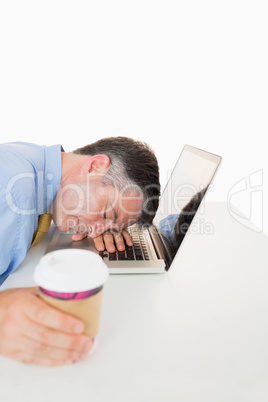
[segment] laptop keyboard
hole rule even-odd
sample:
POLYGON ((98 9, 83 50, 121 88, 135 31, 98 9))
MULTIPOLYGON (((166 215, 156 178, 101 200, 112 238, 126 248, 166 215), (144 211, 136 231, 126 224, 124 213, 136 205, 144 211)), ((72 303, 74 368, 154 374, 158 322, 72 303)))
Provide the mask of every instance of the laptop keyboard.
POLYGON ((100 251, 99 254, 103 259, 107 257, 110 261, 125 260, 149 260, 149 254, 147 249, 142 231, 140 230, 134 225, 128 228, 132 238, 133 242, 133 246, 125 245, 125 251, 120 251, 116 250, 116 251, 110 254, 107 250, 103 251, 100 251))

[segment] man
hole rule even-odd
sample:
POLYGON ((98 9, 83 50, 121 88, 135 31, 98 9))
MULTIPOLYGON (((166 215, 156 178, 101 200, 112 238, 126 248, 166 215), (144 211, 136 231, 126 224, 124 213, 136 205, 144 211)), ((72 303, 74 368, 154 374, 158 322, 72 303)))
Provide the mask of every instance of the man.
MULTIPOLYGON (((147 145, 125 137, 115 137, 101 140, 70 153, 64 153, 60 146, 44 147, 31 144, 19 143, 4 144, 0 146, 0 210, 1 217, 0 238, 0 273, 1 283, 18 267, 30 247, 38 225, 38 217, 49 211, 55 224, 63 231, 74 230, 73 240, 79 241, 86 236, 93 237, 97 250, 115 251, 115 246, 119 249, 125 249, 124 241, 129 245, 133 241, 124 229, 135 222, 142 224, 150 224, 158 207, 159 189, 159 176, 157 160, 147 145)), ((25 289, 11 289, 0 293, 0 353, 11 358, 25 362, 43 365, 56 365, 71 364, 77 360, 86 358, 92 346, 92 341, 83 334, 83 323, 77 319, 52 308, 39 299, 35 287, 25 289)))

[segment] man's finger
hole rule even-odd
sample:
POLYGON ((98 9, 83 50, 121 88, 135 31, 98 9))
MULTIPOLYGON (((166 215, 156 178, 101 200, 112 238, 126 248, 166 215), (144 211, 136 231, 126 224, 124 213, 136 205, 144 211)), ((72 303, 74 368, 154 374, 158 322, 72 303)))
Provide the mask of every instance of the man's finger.
POLYGON ((122 233, 116 232, 118 233, 114 233, 114 239, 116 246, 117 250, 121 251, 125 250, 125 244, 124 237, 122 233))
POLYGON ((85 349, 80 351, 72 349, 73 350, 66 349, 62 347, 54 347, 49 344, 39 341, 35 341, 31 339, 26 337, 22 337, 20 342, 19 349, 26 352, 32 353, 33 356, 38 356, 41 358, 48 358, 62 361, 69 360, 73 361, 82 360, 88 355, 89 351, 93 347, 93 342, 90 343, 90 348, 85 349))
POLYGON ((87 233, 76 233, 72 235, 71 238, 73 241, 79 241, 83 239, 87 236, 87 233))
POLYGON ((114 242, 114 234, 112 232, 108 231, 103 234, 103 240, 107 251, 112 253, 116 251, 115 245, 114 242))
POLYGON ((100 251, 104 251, 105 249, 105 245, 103 240, 103 236, 101 234, 100 236, 93 238, 94 243, 97 250, 100 251))
POLYGON ((125 241, 128 246, 133 246, 133 240, 131 236, 127 230, 123 230, 122 233, 123 236, 125 241))
POLYGON ((32 321, 30 321, 27 326, 23 332, 24 337, 28 339, 29 337, 29 342, 32 341, 36 344, 49 345, 55 348, 64 349, 78 353, 84 353, 90 350, 92 346, 92 341, 87 336, 78 334, 68 334, 51 329, 37 324, 32 321))
POLYGON ((70 359, 60 360, 53 359, 45 357, 36 356, 31 353, 27 351, 21 350, 17 350, 19 351, 15 351, 12 355, 8 355, 9 358, 20 361, 27 364, 31 364, 43 366, 47 366, 51 367, 56 366, 71 365, 74 361, 70 359))
POLYGON ((26 309, 25 307, 25 312, 28 318, 33 321, 44 326, 64 332, 69 333, 82 333, 84 329, 84 325, 81 321, 76 318, 62 312, 50 306, 43 301, 39 298, 35 296, 35 297, 32 303, 27 303, 26 309))

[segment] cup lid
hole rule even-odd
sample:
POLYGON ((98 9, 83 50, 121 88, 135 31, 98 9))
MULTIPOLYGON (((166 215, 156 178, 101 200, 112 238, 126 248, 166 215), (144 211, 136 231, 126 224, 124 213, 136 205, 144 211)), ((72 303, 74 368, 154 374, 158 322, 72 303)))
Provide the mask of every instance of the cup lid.
POLYGON ((89 290, 102 286, 109 276, 108 268, 99 255, 89 250, 75 249, 63 249, 48 253, 41 258, 35 269, 34 275, 34 279, 37 284, 43 288, 58 292, 77 292, 89 290))

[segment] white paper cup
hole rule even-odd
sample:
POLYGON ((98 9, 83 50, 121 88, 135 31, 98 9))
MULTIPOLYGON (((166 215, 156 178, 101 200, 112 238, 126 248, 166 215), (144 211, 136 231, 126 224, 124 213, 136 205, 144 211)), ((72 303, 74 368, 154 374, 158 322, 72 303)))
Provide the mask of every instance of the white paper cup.
POLYGON ((83 321, 85 325, 84 333, 92 339, 98 334, 100 318, 103 288, 104 284, 108 278, 109 273, 107 267, 99 255, 87 250, 75 249, 61 249, 63 250, 54 251, 43 256, 36 267, 34 275, 34 279, 39 287, 39 295, 48 304, 60 310, 76 317, 83 321))

